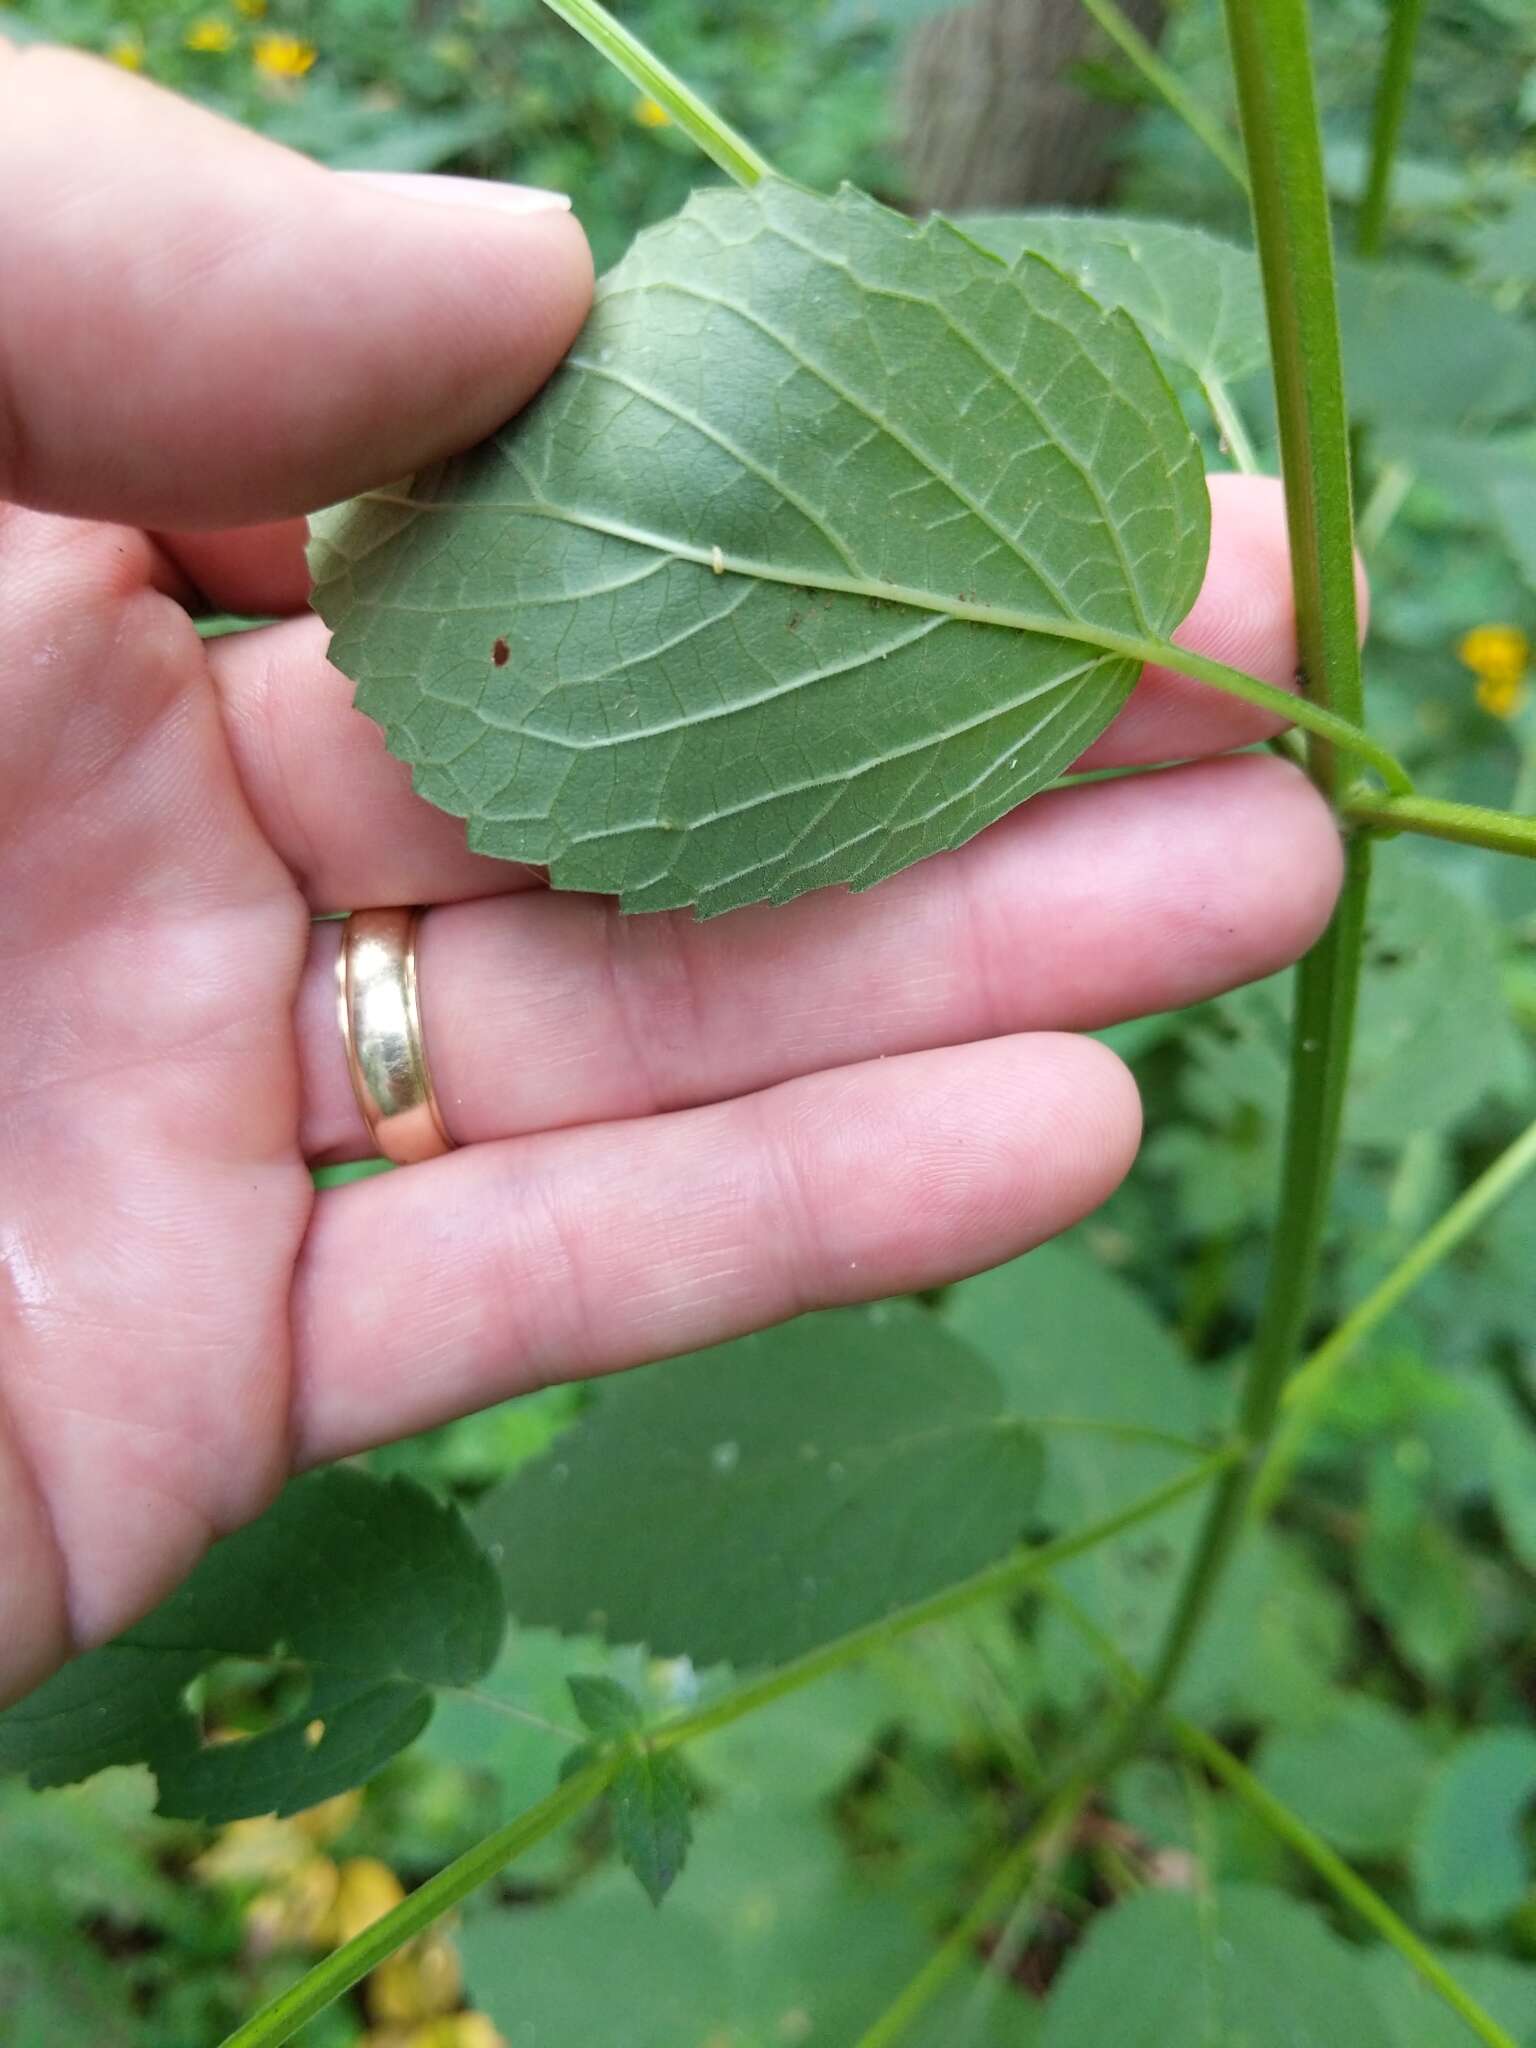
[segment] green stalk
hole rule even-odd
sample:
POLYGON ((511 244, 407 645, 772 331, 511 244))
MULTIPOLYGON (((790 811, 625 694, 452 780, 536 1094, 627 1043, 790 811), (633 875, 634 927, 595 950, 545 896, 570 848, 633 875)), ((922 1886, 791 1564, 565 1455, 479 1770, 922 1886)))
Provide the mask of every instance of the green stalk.
POLYGON ((1187 92, 1181 80, 1113 0, 1081 0, 1087 12, 1244 192, 1247 188, 1247 176, 1240 151, 1224 125, 1210 114, 1187 92))
POLYGON ((1349 1314, 1289 1381, 1284 1394, 1284 1416, 1259 1469, 1252 1499, 1255 1512, 1264 1512, 1282 1491, 1297 1456, 1339 1372, 1362 1342, 1438 1264, 1451 1254, 1536 1165, 1536 1126, 1534 1122, 1501 1153, 1414 1245, 1392 1271, 1349 1314))
MULTIPOLYGON (((1187 1756, 1220 1781, 1331 1889, 1337 1898, 1373 1928, 1488 2048, 1520 2047, 1473 1998, 1388 1904, 1289 1808, 1274 1795, 1222 1745, 1190 1721, 1163 1710, 1163 1722, 1187 1756)), ((1145 1700, 1146 1683, 1118 1646, 1055 1581, 1047 1579, 1039 1592, 1070 1622, 1107 1665, 1122 1690, 1135 1699, 1145 1700)))
MULTIPOLYGON (((1248 163, 1273 362, 1302 671, 1308 695, 1358 727, 1364 698, 1357 638, 1348 441, 1330 231, 1305 0, 1227 0, 1226 13, 1248 163)), ((1369 838, 1357 834, 1348 847, 1343 890, 1333 923, 1298 969, 1281 1192, 1266 1293, 1239 1407, 1238 1429, 1255 1453, 1218 1483, 1141 1703, 1119 1740, 1122 1754, 1138 1740, 1144 1723, 1172 1696, 1241 1533, 1259 1457, 1273 1432, 1285 1379, 1301 1349, 1313 1297, 1330 1194, 1353 1031, 1370 866, 1369 838)), ((1325 795, 1339 794, 1333 746, 1314 732, 1308 741, 1308 768, 1325 795)))
POLYGON ((1394 833, 1403 831, 1536 859, 1536 817, 1458 802, 1406 795, 1383 798, 1367 793, 1350 794, 1342 802, 1341 811, 1355 823, 1394 833))
POLYGON ((1406 1963, 1487 2048, 1519 2048, 1519 2044, 1469 1993, 1377 1892, 1223 1746, 1193 1724, 1176 1717, 1169 1724, 1180 1745, 1191 1759, 1228 1786, 1238 1799, 1313 1871, 1334 1895, 1386 1941, 1406 1963))
POLYGON ((584 37, 641 92, 658 103, 710 159, 742 185, 749 187, 772 174, 772 168, 750 143, 721 118, 691 88, 657 58, 596 0, 544 0, 544 4, 584 37))
POLYGON ((277 2048, 377 1966, 519 1855, 589 1805, 605 1788, 621 1761, 617 1756, 596 1761, 564 1782, 541 1801, 455 1859, 357 1937, 343 1945, 226 2038, 221 2048, 277 2048))
POLYGON ((1259 474, 1260 466, 1256 452, 1246 426, 1224 382, 1213 376, 1208 376, 1201 381, 1201 390, 1216 423, 1225 452, 1229 454, 1236 470, 1243 474, 1259 474))
POLYGON ((971 1905, 921 1969, 856 2043, 854 2048, 891 2048, 912 2026, 974 1950, 976 1940, 1028 1880, 1036 1888, 1058 1860, 1077 1815, 1092 1790, 1092 1780, 1075 1776, 1044 1806, 1038 1818, 999 1865, 971 1905))
POLYGON ((1424 11, 1424 0, 1389 0, 1391 19, 1375 98, 1369 171, 1356 222, 1356 247, 1360 257, 1373 258, 1380 254, 1389 208, 1393 168, 1409 91, 1415 46, 1424 11))
MULTIPOLYGON (((1184 1474, 1086 1529, 1013 1554, 967 1579, 833 1641, 690 1713, 645 1732, 652 1751, 670 1750, 718 1730, 917 1629, 949 1617, 978 1602, 1004 1594, 1174 1506, 1228 1468, 1239 1452, 1235 1445, 1218 1450, 1184 1474)), ((399 1948, 511 1861, 602 1795, 623 1758, 616 1754, 595 1761, 428 1880, 402 1903, 307 1974, 226 2039, 220 2048, 275 2048, 399 1948)))

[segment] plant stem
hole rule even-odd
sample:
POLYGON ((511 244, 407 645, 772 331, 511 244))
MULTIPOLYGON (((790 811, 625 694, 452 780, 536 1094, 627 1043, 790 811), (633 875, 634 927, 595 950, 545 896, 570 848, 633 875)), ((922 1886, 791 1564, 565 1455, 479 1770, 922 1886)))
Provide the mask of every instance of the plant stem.
POLYGON ((1369 793, 1349 794, 1341 805, 1344 814, 1355 822, 1388 832, 1405 831, 1536 859, 1536 817, 1453 801, 1406 795, 1383 798, 1369 793))
POLYGON ((707 156, 736 181, 747 187, 772 174, 772 167, 752 146, 596 0, 544 0, 544 4, 584 37, 642 93, 662 107, 707 156))
POLYGON ((1173 1716, 1169 1724, 1181 1747, 1196 1762, 1220 1780, 1329 1887, 1336 1897, 1374 1929, 1488 2048, 1520 2048, 1516 2040, 1489 2015, 1377 1892, 1221 1744, 1191 1723, 1173 1716))
POLYGON ((596 1761, 558 1786, 547 1797, 481 1841, 420 1886, 402 1902, 314 1968, 226 2038, 221 2048, 277 2048, 384 1960, 527 1849, 579 1812, 601 1794, 620 1763, 618 1756, 596 1761))
POLYGON ((1154 89, 1243 190, 1247 190, 1247 176, 1240 151, 1225 126, 1206 111, 1185 89, 1181 80, 1113 0, 1081 0, 1087 12, 1154 89))
MULTIPOLYGON (((1162 1720, 1186 1755, 1224 1783, 1244 1805, 1317 1874, 1336 1896, 1365 1920, 1489 2048, 1518 2048, 1518 2044, 1487 2014, 1388 1904, 1293 1812, 1278 1799, 1222 1745, 1190 1721, 1163 1710, 1162 1720)), ((1115 1643, 1053 1579, 1042 1581, 1040 1592, 1076 1629, 1104 1661, 1123 1690, 1133 1697, 1145 1695, 1145 1681, 1115 1643)))
POLYGON ((1363 554, 1369 559, 1380 545, 1415 481, 1414 470, 1405 463, 1391 460, 1382 466, 1357 522, 1357 540, 1363 554))
POLYGON ((1328 1392, 1345 1363, 1363 1341, 1439 1263, 1449 1256, 1536 1165, 1536 1122, 1532 1124, 1493 1161, 1316 1350, 1286 1386, 1283 1404, 1285 1416, 1262 1462, 1253 1493, 1254 1512, 1264 1512, 1280 1493, 1328 1392))
POLYGON ((1217 425, 1224 449, 1230 455, 1236 469, 1242 474, 1256 474, 1261 470, 1258 458, 1245 424, 1224 382, 1208 375, 1201 383, 1202 393, 1217 425))
POLYGON ((889 2048, 901 2038, 970 1955, 977 1939, 999 1911, 1032 1879, 1034 1886, 1055 1866, 1078 1813, 1092 1790, 1092 1780, 1074 1776, 1044 1805, 1039 1816, 995 1870, 969 1908, 924 1965, 873 2024, 858 2039, 854 2048, 889 2048))
MULTIPOLYGON (((1357 640, 1348 438, 1334 285, 1330 225, 1314 87, 1306 0, 1225 0, 1247 158, 1272 354, 1302 669, 1309 695, 1358 726, 1364 696, 1357 640)), ((1171 1698, 1240 1536, 1258 1459, 1275 1426, 1284 1380, 1301 1348, 1315 1285, 1340 1127, 1358 986, 1370 863, 1369 839, 1357 833, 1348 845, 1344 885, 1332 924, 1298 969, 1281 1192, 1264 1303, 1239 1404, 1238 1430, 1255 1452, 1225 1475, 1216 1488, 1146 1688, 1119 1739, 1118 1755, 1134 1747, 1146 1722, 1171 1698)), ((1314 731, 1308 743, 1308 768, 1326 795, 1338 794, 1334 749, 1314 731)))
POLYGON ((1391 19, 1375 99, 1369 172, 1356 223, 1356 247, 1360 257, 1375 258, 1380 252, 1388 214, 1393 167, 1409 91, 1415 46, 1424 10, 1424 0, 1389 0, 1391 19))

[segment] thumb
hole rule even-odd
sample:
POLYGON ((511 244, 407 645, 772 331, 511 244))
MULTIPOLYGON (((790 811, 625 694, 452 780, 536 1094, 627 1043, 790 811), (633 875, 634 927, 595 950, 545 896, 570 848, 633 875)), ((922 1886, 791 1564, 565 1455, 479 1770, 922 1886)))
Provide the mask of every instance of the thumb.
POLYGON ((229 526, 297 514, 400 475, 489 433, 537 391, 575 335, 591 297, 591 265, 584 237, 560 196, 460 180, 370 180, 332 172, 95 60, 44 48, 0 48, 0 497, 59 511, 159 527, 229 526), (449 203, 421 203, 420 188, 449 203))

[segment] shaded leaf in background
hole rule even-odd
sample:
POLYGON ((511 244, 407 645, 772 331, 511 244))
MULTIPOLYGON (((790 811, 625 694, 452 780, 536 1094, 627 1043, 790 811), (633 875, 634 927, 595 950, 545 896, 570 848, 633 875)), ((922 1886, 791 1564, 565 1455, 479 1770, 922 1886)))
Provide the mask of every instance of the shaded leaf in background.
MULTIPOLYGON (((1223 1375, 1193 1369, 1175 1338, 1129 1286, 1068 1237, 950 1290, 943 1311, 946 1321, 993 1361, 1011 1408, 1041 1431, 1048 1466, 1037 1513, 1048 1526, 1065 1532, 1104 1518, 1187 1469, 1192 1451, 1114 1435, 1118 1427, 1166 1432, 1197 1447, 1218 1438, 1228 1402, 1223 1375)), ((1256 1529, 1242 1548, 1178 1690, 1184 1711, 1268 1720, 1308 1715, 1342 1654, 1346 1624, 1339 1597, 1277 1533, 1256 1529)), ((1135 1663, 1151 1659, 1202 1511, 1197 1499, 1060 1567, 1058 1581, 1135 1663)), ((1037 1630, 1044 1686, 1061 1703, 1076 1708, 1104 1684, 1103 1664, 1064 1617, 1047 1608, 1037 1630)))
POLYGON ((1532 1885, 1532 1863, 1522 1819, 1536 1793, 1536 1734, 1524 1728, 1488 1729, 1467 1737, 1446 1757, 1430 1783, 1415 1830, 1411 1862, 1420 1912, 1433 1924, 1480 1930, 1493 1928, 1518 1908, 1532 1885))
POLYGON ((1413 422, 1443 428, 1474 424, 1488 426, 1536 412, 1536 338, 1525 325, 1446 273, 1410 264, 1361 263, 1344 258, 1338 266, 1339 305, 1348 400, 1352 417, 1398 429, 1413 422))
MULTIPOLYGON (((1380 856, 1370 904, 1354 1055, 1346 1098, 1345 1129, 1351 1143, 1397 1152, 1413 1137, 1446 1132, 1498 1094, 1521 1101, 1530 1085, 1531 1057, 1510 1014, 1503 984, 1498 929, 1489 915, 1439 876, 1427 860, 1396 848, 1380 856)), ((1191 1234, 1223 1235, 1269 1215, 1279 1164, 1279 1133, 1285 1093, 1292 977, 1287 973, 1242 989, 1209 1006, 1185 1034, 1189 1062, 1180 1085, 1183 1104, 1194 1116, 1155 1133, 1145 1149, 1148 1163, 1177 1181, 1179 1213, 1191 1234)))
MULTIPOLYGON (((1083 1527, 1108 1515, 1187 1470, 1190 1456, 1169 1445, 1117 1438, 1110 1431, 1119 1424, 1152 1429, 1199 1441, 1219 1419, 1219 1388, 1193 1370, 1176 1342, 1133 1290, 1069 1238, 950 1289, 942 1309, 947 1325, 986 1356, 1000 1374, 1009 1409, 1040 1428, 1046 1449, 1046 1476, 1037 1511, 1044 1522, 1061 1531, 1083 1527)), ((1198 1501, 1099 1547, 1061 1569, 1060 1580, 1134 1660, 1149 1651, 1163 1600, 1201 1507, 1198 1501)), ((1102 1681, 1102 1667, 1065 1623, 1048 1614, 1041 1627, 1051 1685, 1069 1697, 1102 1681)))
POLYGON ((1102 306, 1124 308, 1159 354, 1188 370, 1200 382, 1230 383, 1263 367, 1269 359, 1268 340, 1256 257, 1251 250, 1188 225, 1091 213, 1027 212, 967 216, 960 225, 1011 263, 1032 252, 1061 269, 1102 306))
POLYGON ((1395 1442, 1374 1450, 1368 1463, 1364 1533, 1355 1555, 1355 1576, 1362 1601, 1387 1628, 1400 1655, 1415 1671, 1435 1684, 1445 1684, 1477 1641, 1479 1629, 1468 1558, 1449 1528, 1433 1512, 1427 1454, 1410 1442, 1406 1459, 1395 1442))
POLYGON ((1357 1953, 1345 1945, 1313 1910, 1273 1888, 1232 1883, 1203 1892, 1144 1891, 1094 1918, 1081 1945, 1073 1951, 1047 2005, 1041 2048, 1193 2048, 1196 2043, 1235 2048, 1394 2048, 1357 1953))
POLYGON ((296 1480, 258 1521, 217 1543, 178 1592, 122 1637, 78 1659, 0 1717, 0 1770, 25 1771, 35 1785, 62 1784, 116 1763, 146 1762, 156 1774, 163 1814, 212 1820, 298 1811, 362 1781, 419 1734, 432 1712, 432 1686, 470 1683, 491 1665, 500 1643, 505 1615, 494 1573, 455 1510, 407 1479, 377 1480, 355 1469, 340 1467, 296 1480), (308 1682, 302 1702, 287 1718, 258 1735, 207 1745, 185 1695, 195 1678, 231 1657, 296 1667, 308 1682))
POLYGON ((833 201, 768 181, 750 193, 711 188, 640 239, 600 286, 590 322, 538 401, 490 443, 322 521, 314 552, 317 607, 334 631, 330 652, 429 800, 468 819, 470 844, 484 852, 548 865, 555 886, 619 894, 631 910, 697 905, 705 914, 842 881, 861 887, 971 835, 1057 775, 1108 722, 1133 687, 1138 665, 1056 629, 1166 635, 1190 609, 1204 572, 1210 514, 1198 450, 1152 353, 1124 314, 1106 311, 1033 256, 1009 270, 941 219, 920 228, 849 189, 833 201))
POLYGON ((746 1665, 779 1662, 979 1569, 1018 1541, 1030 1520, 1042 1464, 1037 1438, 1004 1409, 996 1378, 985 1362, 919 1307, 890 1304, 818 1315, 610 1382, 573 1429, 481 1505, 475 1525, 499 1562, 509 1605, 521 1621, 648 1644, 660 1654, 746 1665))
POLYGON ((1434 1750, 1413 1720, 1400 1711, 1367 1696, 1341 1696, 1330 1711, 1312 1726, 1282 1729, 1267 1737, 1258 1755, 1257 1774, 1270 1791, 1327 1840, 1349 1855, 1388 1856, 1406 1847, 1434 1764, 1434 1750))
MULTIPOLYGON (((1363 1962, 1375 2001, 1387 2025, 1392 2048, 1466 2048, 1470 2038, 1465 2022, 1392 1950, 1382 1947, 1368 1951, 1363 1962)), ((1522 2048, 1536 2048, 1536 1965, 1463 1949, 1438 1951, 1438 1959, 1485 2011, 1522 2048)))

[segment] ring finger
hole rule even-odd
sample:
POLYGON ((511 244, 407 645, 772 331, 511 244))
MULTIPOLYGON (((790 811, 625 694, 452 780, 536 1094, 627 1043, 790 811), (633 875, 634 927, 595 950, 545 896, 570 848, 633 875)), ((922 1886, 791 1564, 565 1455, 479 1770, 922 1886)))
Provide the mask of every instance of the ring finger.
MULTIPOLYGON (((1330 816, 1304 778, 1279 760, 1245 755, 1042 796, 955 853, 933 859, 864 895, 827 890, 791 905, 698 923, 684 915, 620 916, 608 901, 538 890, 439 907, 422 922, 419 956, 424 1028, 439 1100, 454 1138, 466 1144, 599 1121, 630 1119, 734 1097, 829 1067, 1015 1032, 1086 1029, 1199 1000, 1285 965, 1322 930, 1337 886, 1340 848, 1330 816)), ((320 1162, 365 1157, 373 1150, 353 1099, 335 1019, 334 970, 340 926, 316 925, 299 1005, 307 1157, 320 1162)))

